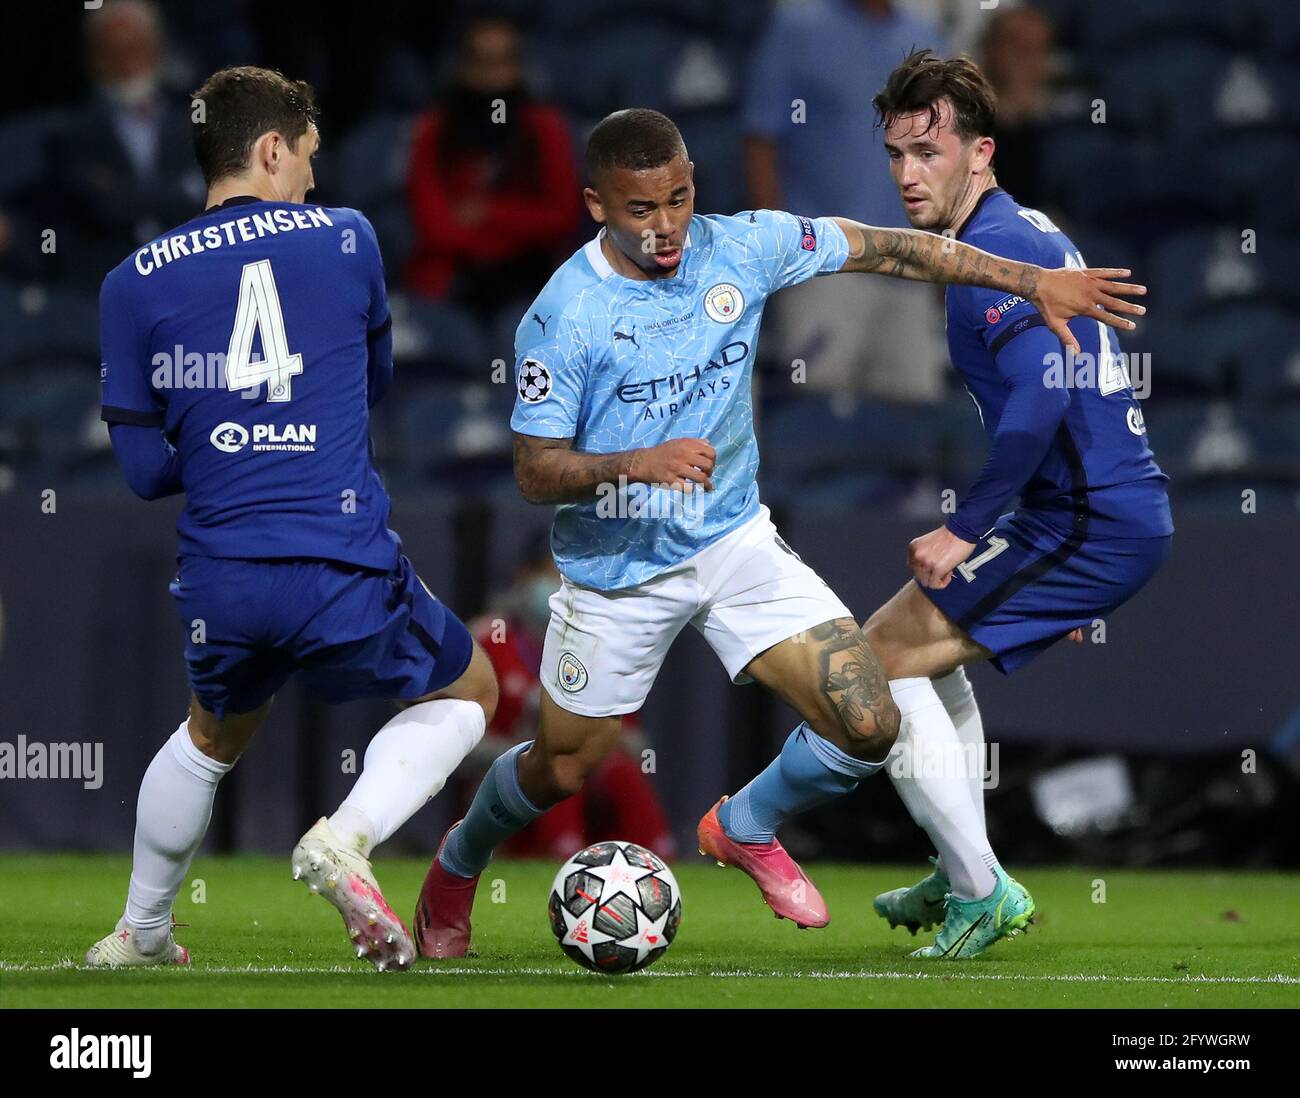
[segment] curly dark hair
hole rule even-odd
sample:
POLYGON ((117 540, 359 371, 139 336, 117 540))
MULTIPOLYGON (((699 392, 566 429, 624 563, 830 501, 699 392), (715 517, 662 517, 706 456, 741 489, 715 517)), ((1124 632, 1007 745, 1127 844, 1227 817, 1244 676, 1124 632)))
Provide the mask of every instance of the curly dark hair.
POLYGON ((964 141, 992 135, 996 114, 996 94, 979 66, 968 56, 962 55, 949 59, 942 58, 929 49, 912 50, 899 66, 892 71, 883 87, 873 98, 877 127, 888 128, 898 117, 927 109, 930 115, 927 131, 939 122, 939 101, 947 99, 953 108, 953 131, 964 141))

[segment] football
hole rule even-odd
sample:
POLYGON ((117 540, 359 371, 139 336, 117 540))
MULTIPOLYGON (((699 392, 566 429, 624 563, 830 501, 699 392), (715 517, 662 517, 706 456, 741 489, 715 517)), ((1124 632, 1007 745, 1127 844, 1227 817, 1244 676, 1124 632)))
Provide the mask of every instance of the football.
POLYGON ((676 935, 683 911, 678 883, 665 863, 649 850, 631 842, 604 841, 586 847, 567 860, 556 875, 547 906, 551 928, 565 953, 582 966, 607 974, 623 974, 647 967, 664 954, 676 935))

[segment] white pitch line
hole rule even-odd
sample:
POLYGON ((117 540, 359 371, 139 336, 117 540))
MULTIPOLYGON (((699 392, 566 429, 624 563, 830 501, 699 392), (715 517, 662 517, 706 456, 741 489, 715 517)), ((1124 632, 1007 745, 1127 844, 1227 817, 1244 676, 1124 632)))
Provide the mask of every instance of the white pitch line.
MULTIPOLYGON (((1300 985, 1300 976, 1277 974, 1262 976, 1124 976, 1100 974, 1062 974, 1038 975, 1015 973, 993 973, 847 970, 803 971, 750 970, 656 969, 632 975, 632 979, 679 979, 684 978, 739 979, 790 978, 817 980, 872 980, 1123 984, 1300 985)), ((200 963, 189 966, 169 966, 167 970, 220 975, 277 974, 379 976, 373 969, 361 966, 299 966, 279 965, 207 966, 200 963)), ((455 977, 478 976, 502 977, 535 976, 591 979, 596 975, 577 969, 533 967, 491 967, 424 965, 411 969, 409 974, 421 977, 455 977)), ((45 964, 0 962, 0 972, 100 971, 67 960, 45 964)))

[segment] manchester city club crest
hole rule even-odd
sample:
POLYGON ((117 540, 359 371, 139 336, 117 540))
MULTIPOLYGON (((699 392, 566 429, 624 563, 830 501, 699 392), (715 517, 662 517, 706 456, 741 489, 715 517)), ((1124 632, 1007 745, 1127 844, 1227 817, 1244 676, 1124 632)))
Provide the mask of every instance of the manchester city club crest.
POLYGON ((707 315, 713 320, 720 323, 731 323, 738 319, 743 312, 745 305, 743 294, 737 286, 727 283, 714 285, 706 294, 704 300, 704 308, 707 315))
POLYGON ((588 682, 588 673, 581 661, 571 652, 566 651, 561 653, 558 665, 558 679, 560 687, 567 692, 577 692, 582 690, 588 682))

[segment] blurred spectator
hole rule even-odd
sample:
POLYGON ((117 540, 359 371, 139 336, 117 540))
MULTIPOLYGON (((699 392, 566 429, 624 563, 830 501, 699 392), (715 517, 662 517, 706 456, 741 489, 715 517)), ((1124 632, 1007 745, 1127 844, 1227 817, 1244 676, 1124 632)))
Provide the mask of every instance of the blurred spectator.
MULTIPOLYGON (((946 49, 937 29, 909 14, 891 0, 820 0, 806 5, 778 9, 757 47, 742 121, 746 138, 746 169, 754 207, 779 208, 810 216, 837 215, 876 225, 900 226, 906 223, 873 114, 871 97, 912 47, 946 49)), ((778 354, 782 361, 804 360, 809 388, 914 401, 938 400, 943 390, 946 359, 940 301, 932 289, 879 277, 851 276, 818 280, 780 292, 774 300, 778 354)))
MULTIPOLYGON (((502 848, 507 856, 564 859, 589 843, 606 839, 628 840, 647 847, 665 858, 675 853, 670 825, 653 785, 641 768, 642 737, 637 717, 631 714, 623 719, 622 738, 580 793, 556 805, 502 848)), ((541 685, 538 677, 543 643, 550 618, 549 600, 561 582, 550 552, 549 537, 541 537, 530 548, 509 589, 500 598, 497 606, 469 624, 472 633, 488 654, 498 678, 500 695, 495 717, 484 739, 466 763, 466 772, 476 766, 484 771, 498 755, 535 734, 541 685)), ((474 771, 474 785, 481 774, 474 771)))
POLYGON ((163 28, 156 8, 143 0, 111 0, 87 16, 87 61, 95 88, 93 98, 73 110, 52 138, 52 175, 60 189, 62 270, 65 277, 96 288, 105 274, 135 248, 199 212, 205 191, 192 151, 189 97, 166 93, 160 79, 164 48, 163 28))
POLYGON ((451 300, 472 310, 486 324, 506 306, 524 306, 549 278, 558 252, 568 247, 579 218, 579 182, 572 145, 564 118, 557 110, 532 101, 523 83, 518 32, 508 20, 482 17, 470 23, 461 42, 457 72, 437 105, 419 119, 414 136, 409 176, 409 196, 415 241, 407 272, 408 285, 417 294, 451 300))
POLYGON ((967 0, 903 0, 907 9, 915 15, 939 27, 953 54, 966 53, 974 56, 987 30, 988 20, 998 12, 1021 6, 1022 0, 998 0, 990 4, 967 0))
POLYGON ((981 64, 997 95, 996 148, 994 166, 997 182, 1023 205, 1037 208, 1048 203, 1039 171, 1051 112, 1051 80, 1053 65, 1053 29, 1046 15, 1036 9, 1027 7, 994 12, 981 47, 981 64))

